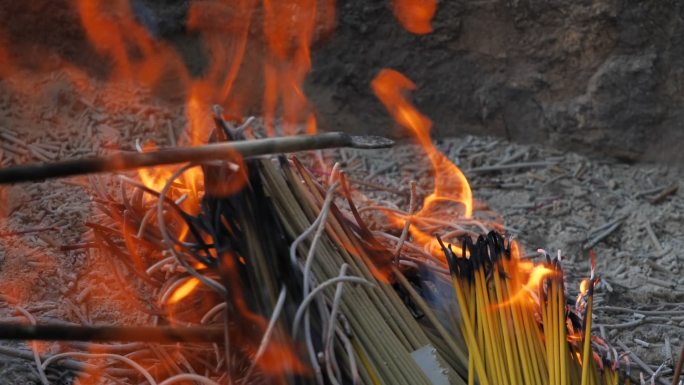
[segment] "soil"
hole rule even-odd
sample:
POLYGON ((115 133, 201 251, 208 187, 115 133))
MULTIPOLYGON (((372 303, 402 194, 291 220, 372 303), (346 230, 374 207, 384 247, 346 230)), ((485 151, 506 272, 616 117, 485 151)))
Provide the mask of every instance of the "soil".
MULTIPOLYGON (((680 2, 597 1, 568 3, 560 1, 440 2, 432 35, 414 37, 398 27, 387 4, 357 1, 339 2, 337 34, 318 44, 307 92, 318 111, 322 128, 406 136, 394 127, 367 85, 381 67, 400 69, 419 86, 412 98, 419 108, 433 119, 440 149, 465 170, 481 209, 478 215, 504 217, 508 230, 522 240, 530 253, 541 246, 552 254, 561 249, 571 292, 589 270, 585 246, 620 218, 612 232, 592 246, 597 255, 597 270, 603 279, 597 296, 596 329, 610 341, 621 341, 654 368, 672 357, 683 342, 684 312, 674 316, 647 313, 664 310, 683 312, 684 284, 679 270, 684 246, 684 203, 680 151, 673 152, 682 140, 680 111, 683 52, 680 47, 684 31, 680 2), (502 162, 549 162, 542 168, 522 168, 490 173, 476 170, 502 162), (667 159, 666 164, 628 164, 614 160, 667 159), (673 184, 680 188, 657 204, 650 201, 673 184), (641 319, 635 327, 624 326, 641 319)), ((187 142, 182 97, 165 87, 149 90, 122 83, 106 88, 96 80, 107 76, 108 62, 88 45, 68 1, 0 2, 0 26, 11 38, 6 46, 28 71, 0 75, 0 167, 107 153, 115 149, 134 150, 137 140, 162 146, 187 142), (67 64, 86 70, 80 75, 59 70, 67 64)), ((109 183, 107 179, 73 178, 0 188, 0 293, 13 297, 40 320, 59 320, 80 323, 140 322, 123 296, 116 296, 121 284, 113 278, 106 260, 88 247, 63 248, 90 242, 86 224, 100 219, 92 201, 94 187, 109 183)), ((399 195, 367 190, 367 196, 407 208, 407 182, 416 178, 424 193, 429 191, 430 170, 417 148, 407 144, 392 151, 335 154, 346 159, 352 175, 403 192, 399 195)), ((149 21, 163 39, 170 39, 199 72, 206 57, 194 54, 197 40, 185 33, 183 18, 187 1, 140 2, 153 10, 149 21)), ((36 379, 32 362, 1 359, 0 368, 3 383, 32 383, 36 379)), ((10 307, 1 309, 2 318, 19 316, 10 307)), ((56 352, 59 345, 43 345, 44 352, 56 352)))
POLYGON ((407 33, 393 18, 390 2, 355 1, 339 2, 336 34, 315 52, 309 90, 327 128, 341 130, 374 131, 379 127, 391 127, 391 123, 369 88, 369 82, 383 67, 395 68, 417 84, 413 99, 419 109, 434 120, 436 135, 441 136, 470 134, 502 136, 518 142, 543 143, 583 153, 599 153, 627 160, 652 159, 684 161, 675 144, 683 140, 681 125, 684 21, 682 3, 675 1, 648 2, 627 0, 567 1, 440 1, 431 33, 420 37, 407 33))
MULTIPOLYGON (((502 218, 508 231, 522 241, 531 256, 540 246, 552 254, 562 250, 570 295, 575 295, 578 282, 588 274, 589 263, 585 246, 617 219, 621 220, 615 230, 591 246, 597 254, 597 270, 603 281, 596 296, 596 331, 612 342, 620 341, 654 367, 666 361, 681 343, 684 316, 649 316, 648 311, 668 310, 683 313, 684 283, 679 270, 684 246, 682 175, 679 169, 657 164, 631 165, 604 158, 593 158, 540 146, 515 144, 497 138, 470 136, 437 140, 438 147, 466 173, 478 202, 477 217, 502 218), (484 167, 523 163, 523 167, 487 172, 484 167), (656 204, 651 200, 673 185, 679 189, 656 204), (635 327, 623 326, 641 318, 635 327), (542 167, 524 167, 542 161, 542 167), (608 306, 624 307, 627 311, 614 310, 608 306)), ((97 179, 81 177, 0 188, 4 204, 0 227, 0 285, 2 293, 18 299, 23 306, 40 320, 58 320, 79 323, 142 322, 121 293, 121 284, 112 276, 109 263, 93 249, 78 246, 91 241, 86 223, 104 221, 91 200, 95 189, 107 190, 109 178, 97 179), (76 246, 74 251, 63 246, 76 246)), ((0 109, 2 156, 0 162, 4 167, 16 164, 106 153, 118 148, 133 150, 136 142, 152 141, 159 146, 188 140, 180 134, 186 122, 182 110, 157 101, 142 89, 121 84, 117 95, 111 88, 101 93, 94 82, 87 98, 73 90, 73 78, 56 73, 35 79, 29 90, 53 89, 53 96, 36 103, 34 93, 5 92, 0 109), (38 128, 50 123, 52 128, 46 135, 38 128)), ((382 186, 380 190, 366 189, 370 199, 401 208, 407 206, 408 182, 416 179, 423 195, 430 191, 432 176, 424 154, 415 145, 404 144, 390 151, 357 152, 346 150, 331 155, 346 160, 346 167, 352 177, 382 186), (399 195, 388 193, 387 189, 399 191, 399 195)), ((27 373, 25 361, 2 361, 7 373, 27 373)), ((19 315, 9 307, 3 310, 5 318, 19 315)), ((45 345, 48 353, 60 348, 56 345, 45 345)), ((13 90, 11 78, 2 84, 13 90)))
MULTIPOLYGON (((436 136, 473 134, 505 137, 516 142, 541 143, 586 154, 599 153, 631 162, 639 160, 684 161, 676 145, 684 139, 681 121, 684 83, 684 28, 682 3, 675 1, 644 2, 631 0, 565 1, 440 1, 433 23, 433 33, 421 36, 409 34, 394 20, 390 2, 338 1, 336 32, 317 31, 312 66, 305 90, 319 118, 321 129, 378 133, 400 137, 407 134, 393 127, 386 113, 369 88, 370 80, 383 68, 398 69, 418 85, 412 97, 419 109, 434 120, 436 136)), ((111 69, 107 56, 90 46, 70 0, 19 2, 1 0, 0 9, 1 34, 9 56, 26 68, 45 71, 69 64, 95 76, 106 77, 111 69)), ((157 39, 171 45, 184 60, 190 74, 201 77, 212 54, 198 34, 188 29, 186 22, 189 6, 188 0, 132 0, 131 7, 137 20, 157 39)), ((256 12, 243 66, 235 86, 242 92, 223 104, 238 116, 261 112, 261 76, 255 68, 262 68, 259 12, 256 12)), ((156 96, 166 99, 183 98, 172 75, 157 84, 156 96)), ((231 41, 225 30, 216 29, 217 37, 231 41)))
MULTIPOLYGON (((122 291, 122 284, 113 273, 111 261, 91 246, 92 238, 89 224, 106 224, 106 219, 93 200, 96 189, 109 192, 111 176, 103 178, 81 177, 0 187, 0 293, 12 303, 18 304, 41 322, 69 322, 79 324, 140 324, 147 321, 132 305, 126 291, 122 291)), ((182 114, 156 102, 149 92, 123 84, 105 89, 88 78, 75 78, 63 72, 54 72, 43 76, 33 74, 4 80, 0 87, 0 167, 9 167, 14 165, 105 154, 114 150, 134 150, 136 142, 168 146, 185 125, 182 114)), ((0 360, 1 384, 38 384, 35 369, 28 361, 4 358, 0 360)), ((2 305, 0 318, 22 317, 15 306, 2 305)), ((62 350, 58 344, 41 344, 40 353, 52 353, 62 350)), ((71 383, 68 377, 58 381, 59 371, 53 379, 55 384, 71 383)), ((21 347, 21 344, 3 342, 3 346, 21 347)))

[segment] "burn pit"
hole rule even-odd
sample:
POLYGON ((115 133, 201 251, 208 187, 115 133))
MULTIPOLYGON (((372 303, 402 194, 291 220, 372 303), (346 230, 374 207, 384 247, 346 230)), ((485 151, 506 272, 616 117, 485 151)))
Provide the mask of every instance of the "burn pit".
MULTIPOLYGON (((677 267, 677 251, 683 237, 674 212, 681 208, 681 198, 670 187, 677 177, 675 171, 648 165, 633 168, 529 146, 512 145, 490 138, 446 139, 432 149, 427 117, 402 121, 406 111, 386 104, 401 127, 414 130, 421 146, 407 145, 381 152, 342 150, 304 156, 281 171, 290 177, 289 186, 307 180, 308 193, 300 192, 322 207, 326 189, 335 183, 332 165, 339 159, 348 175, 349 193, 363 221, 353 218, 341 184, 335 203, 340 206, 338 221, 349 220, 377 270, 362 278, 381 284, 392 277, 384 270, 396 262, 418 290, 427 277, 447 273, 448 265, 420 265, 421 257, 441 251, 434 233, 447 230, 429 219, 460 218, 470 207, 463 203, 470 195, 459 178, 440 184, 439 175, 459 164, 473 187, 473 209, 479 221, 459 223, 450 240, 458 246, 459 235, 487 233, 491 228, 517 236, 526 246, 562 250, 570 256, 562 261, 569 298, 574 298, 581 278, 588 276, 589 266, 584 249, 596 248, 599 280, 594 301, 598 337, 627 344, 618 351, 633 350, 650 364, 660 365, 681 342, 674 326, 679 320, 664 320, 662 315, 679 314, 681 283, 667 273, 677 267), (403 247, 396 244, 403 231, 404 212, 414 213, 403 247), (453 205, 437 205, 428 211, 433 190, 439 200, 458 201, 453 205), (629 324, 646 327, 631 334, 622 330, 629 324), (366 223, 378 243, 370 242, 361 223, 366 223), (417 180, 416 194, 412 206, 410 180, 417 180), (624 261, 613 270, 610 253, 624 261), (645 239, 654 247, 642 256, 645 239), (395 250, 408 256, 394 260, 395 250), (653 352, 663 340, 662 352, 653 352)), ((149 325, 157 309, 141 308, 158 302, 163 306, 162 324, 202 323, 201 315, 221 316, 220 298, 174 263, 154 264, 172 255, 150 247, 136 255, 145 239, 145 232, 158 232, 154 218, 155 199, 128 180, 104 174, 2 188, 7 204, 3 236, 2 294, 7 296, 6 319, 25 323, 20 307, 46 323, 149 325), (168 280, 152 290, 142 272, 152 270, 168 280)), ((85 75, 68 71, 13 72, 4 78, 6 120, 3 124, 3 167, 38 161, 48 162, 121 150, 148 151, 177 145, 202 144, 187 127, 202 127, 205 142, 215 125, 210 105, 203 106, 194 98, 178 103, 157 100, 158 92, 121 81, 101 83, 85 75), (55 130, 40 128, 49 123, 55 130)), ((236 380, 248 376, 256 381, 280 381, 284 372, 314 379, 305 349, 290 340, 296 334, 279 330, 263 354, 274 355, 253 366, 249 359, 258 354, 261 339, 267 335, 269 316, 281 301, 280 279, 248 276, 243 283, 272 282, 262 308, 253 308, 260 298, 234 294, 231 304, 244 300, 251 308, 235 312, 245 319, 232 323, 231 340, 237 341, 236 380)), ((51 380, 64 375, 64 381, 107 381, 103 374, 143 380, 135 370, 91 355, 117 347, 91 344, 38 342, 36 349, 46 357, 65 351, 90 352, 82 361, 76 356, 50 369, 51 380), (80 362, 91 365, 77 370, 72 367, 80 362)), ((199 215, 207 174, 229 176, 229 185, 221 184, 221 195, 243 191, 244 170, 268 175, 273 164, 246 167, 237 160, 220 170, 213 165, 191 169, 169 187, 172 198, 193 215, 199 215)), ((175 374, 212 366, 205 362, 222 353, 205 348, 150 345, 146 350, 128 344, 126 354, 155 369, 146 369, 160 381, 175 374)), ((375 320, 398 313, 420 331, 426 317, 403 287, 404 302, 396 302, 393 292, 386 292, 376 305, 375 320)), ((14 359, 5 362, 17 382, 35 375, 23 344, 7 351, 14 359)), ((125 175, 160 192, 176 168, 172 167, 125 175)), ((288 129, 288 124, 269 124, 267 119, 254 122, 250 130, 259 134, 288 129)), ((178 236, 191 230, 183 228, 183 219, 169 214, 169 230, 178 236)), ((394 345, 414 348, 439 343, 427 336, 394 345)), ((244 120, 225 115, 215 136, 227 125, 232 134, 244 120)), ((425 381, 395 363, 382 376, 414 375, 413 381, 425 381)), ((340 328, 353 327, 352 309, 340 308, 340 328)), ((248 205, 231 195, 233 211, 263 205, 264 197, 248 205)), ((288 117, 301 122, 301 131, 314 131, 306 112, 288 117)), ((285 295, 284 315, 303 298, 289 291, 285 295)), ((356 286, 343 285, 342 298, 367 290, 361 282, 356 286)), ((457 354, 444 358, 452 376, 459 375, 457 354)), ((237 236, 245 224, 229 226, 219 220, 222 233, 237 236)), ((319 265, 318 281, 340 274, 341 265, 330 271, 319 265)), ((277 237, 268 245, 284 255, 290 244, 277 237)), ((397 91, 414 87, 409 79, 390 75, 399 85, 397 91)), ((224 283, 238 291, 245 291, 233 275, 224 283)), ((315 304, 331 311, 336 293, 330 289, 327 304, 315 304)), ((284 239, 294 240, 306 227, 285 234, 284 239)), ((316 219, 316 207, 304 210, 310 222, 316 219)), ((245 256, 233 255, 230 259, 238 268, 245 256)), ((210 373, 218 383, 225 380, 220 370, 210 373)), ((218 241, 207 233, 202 238, 206 245, 218 241)), ((204 258, 216 258, 209 249, 199 251, 204 258)), ((276 203, 266 211, 269 216, 279 212, 276 203)), ((285 74, 273 69, 277 85, 285 74)), ((524 253, 542 263, 546 256, 524 253)), ((292 111, 301 111, 303 100, 296 101, 292 111)), ((266 274, 267 269, 255 268, 250 274, 266 274)), ((271 216, 256 223, 276 222, 271 216)), ((222 218, 240 220, 232 213, 222 218)), ((419 359, 405 364, 421 366, 419 359)), ((374 345, 372 334, 364 343, 374 345)), ((246 240, 238 235, 232 243, 246 240)))

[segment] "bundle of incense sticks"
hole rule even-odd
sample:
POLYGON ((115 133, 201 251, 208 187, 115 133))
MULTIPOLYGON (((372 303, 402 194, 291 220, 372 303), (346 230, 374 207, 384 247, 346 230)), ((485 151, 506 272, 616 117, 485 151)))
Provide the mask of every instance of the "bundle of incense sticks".
POLYGON ((514 384, 553 384, 604 385, 620 383, 618 357, 602 357, 592 345, 606 343, 591 335, 591 318, 594 276, 585 283, 587 288, 578 300, 577 312, 566 305, 562 271, 559 260, 547 257, 546 263, 536 265, 519 257, 515 242, 508 242, 499 234, 492 232, 473 241, 468 237, 463 239, 460 255, 456 255, 454 248, 438 239, 446 256, 461 316, 459 327, 469 349, 468 368, 468 385, 478 381, 483 385, 514 384))

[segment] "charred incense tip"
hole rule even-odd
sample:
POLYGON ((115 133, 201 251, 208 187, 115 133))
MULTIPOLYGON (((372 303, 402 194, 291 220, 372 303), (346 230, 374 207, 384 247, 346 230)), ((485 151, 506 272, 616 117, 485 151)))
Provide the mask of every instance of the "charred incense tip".
POLYGON ((351 141, 351 146, 355 148, 362 149, 373 149, 388 148, 393 146, 395 142, 391 139, 379 136, 375 136, 367 135, 362 136, 350 135, 351 141))

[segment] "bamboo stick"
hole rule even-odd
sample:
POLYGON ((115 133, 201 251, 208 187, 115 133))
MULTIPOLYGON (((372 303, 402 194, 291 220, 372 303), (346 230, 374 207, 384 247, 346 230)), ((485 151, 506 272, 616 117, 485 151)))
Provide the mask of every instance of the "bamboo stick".
POLYGON ((11 340, 41 340, 64 341, 96 341, 107 342, 111 341, 126 342, 158 342, 162 343, 183 342, 222 343, 224 331, 222 327, 154 327, 132 326, 82 326, 47 324, 32 325, 2 322, 0 326, 0 339, 11 340))
POLYGON ((591 352, 591 329, 592 319, 593 301, 594 281, 593 272, 589 282, 586 312, 584 319, 584 326, 582 364, 581 385, 588 385, 592 383, 592 373, 590 372, 590 368, 593 362, 593 358, 591 352))
POLYGON ((333 132, 314 135, 307 135, 260 139, 242 141, 214 143, 195 147, 180 147, 164 149, 157 151, 140 153, 132 152, 123 152, 103 157, 95 157, 63 161, 52 163, 26 165, 0 169, 0 184, 7 184, 86 174, 129 170, 141 168, 190 162, 202 162, 234 159, 238 156, 244 158, 268 154, 292 152, 339 147, 349 147, 366 149, 385 148, 393 145, 393 141, 382 137, 372 136, 354 136, 340 132, 333 132))

